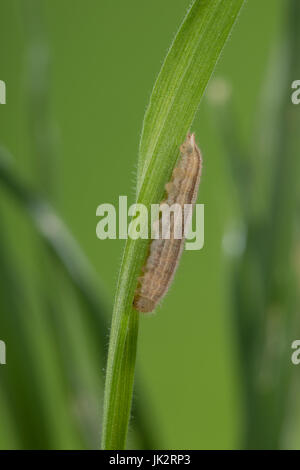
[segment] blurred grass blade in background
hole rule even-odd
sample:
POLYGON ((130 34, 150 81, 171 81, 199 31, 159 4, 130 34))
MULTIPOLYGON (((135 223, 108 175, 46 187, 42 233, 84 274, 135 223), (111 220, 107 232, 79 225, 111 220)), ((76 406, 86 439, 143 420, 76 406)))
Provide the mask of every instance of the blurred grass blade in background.
POLYGON ((56 213, 50 204, 36 193, 25 185, 23 183, 11 169, 11 158, 8 152, 4 149, 0 147, 0 180, 28 213, 39 233, 45 241, 46 245, 51 251, 68 275, 76 288, 90 308, 94 315, 99 331, 105 331, 106 327, 104 312, 108 310, 108 300, 103 300, 105 296, 98 279, 91 266, 76 241, 72 236, 62 220, 56 213))
POLYGON ((52 197, 56 198, 57 185, 55 183, 57 179, 56 171, 57 157, 57 153, 56 142, 51 110, 52 86, 52 58, 45 18, 45 4, 39 0, 28 0, 22 3, 22 17, 26 34, 26 50, 24 63, 25 79, 26 110, 28 115, 28 131, 31 146, 32 172, 35 177, 38 190, 52 197))
POLYGON ((299 306, 295 269, 291 262, 295 257, 295 229, 297 222, 297 191, 299 168, 299 144, 295 141, 299 124, 299 112, 290 99, 290 85, 300 72, 299 50, 300 38, 299 30, 300 4, 298 0, 285 1, 283 20, 283 39, 271 53, 271 59, 266 82, 263 87, 262 100, 257 128, 249 148, 241 146, 239 124, 230 102, 226 102, 224 108, 218 107, 215 111, 226 152, 239 193, 239 199, 247 236, 244 250, 234 263, 232 300, 239 347, 240 367, 244 397, 245 420, 241 447, 249 449, 279 449, 284 447, 284 434, 289 428, 291 413, 289 405, 295 369, 290 360, 291 344, 297 330, 299 306))
MULTIPOLYGON (((106 354, 106 337, 108 326, 108 321, 109 302, 100 284, 99 276, 95 273, 91 265, 74 238, 65 225, 63 221, 57 214, 49 203, 36 192, 28 187, 19 177, 14 170, 10 154, 4 149, 0 147, 0 181, 30 218, 37 232, 43 240, 51 255, 59 264, 82 301, 85 308, 84 312, 90 331, 89 342, 92 343, 92 331, 97 350, 92 360, 97 358, 98 362, 94 370, 94 384, 102 378, 101 369, 105 362, 106 354)), ((72 376, 79 375, 82 379, 86 376, 88 367, 83 364, 81 369, 83 351, 82 344, 68 342, 71 328, 68 323, 72 326, 72 330, 76 331, 74 324, 76 316, 73 307, 71 323, 69 322, 69 313, 63 314, 66 319, 62 318, 62 311, 58 312, 60 319, 60 334, 64 339, 64 357, 69 357, 67 374, 72 376), (75 356, 79 356, 79 360, 74 362, 75 356)), ((139 439, 146 449, 155 442, 155 438, 150 433, 145 411, 137 399, 134 408, 135 424, 139 434, 139 439)), ((3 278, 7 283, 10 278, 7 272, 3 278)), ((16 289, 4 288, 3 292, 10 292, 16 289)), ((16 307, 12 307, 9 311, 17 312, 16 307)), ((4 263, 2 263, 2 271, 4 274, 4 263)), ((6 296, 2 295, 2 304, 6 296)), ((92 382, 92 370, 89 376, 92 382)), ((98 436, 99 429, 94 434, 98 436)), ((90 357, 87 364, 91 363, 90 357)), ((143 384, 138 387, 143 389, 143 384)))
MULTIPOLYGON (((191 125, 196 111, 206 86, 243 3, 243 0, 196 0, 192 5, 183 22, 168 53, 154 88, 146 114, 142 133, 138 166, 137 191, 137 203, 143 203, 148 209, 152 203, 160 203, 164 190, 164 186, 169 177, 179 155, 179 147, 191 125)), ((131 307, 138 276, 147 252, 148 242, 142 239, 134 240, 129 238, 126 244, 120 271, 113 313, 105 387, 102 447, 106 449, 125 449, 126 439, 131 407, 138 329, 139 313, 131 307)))

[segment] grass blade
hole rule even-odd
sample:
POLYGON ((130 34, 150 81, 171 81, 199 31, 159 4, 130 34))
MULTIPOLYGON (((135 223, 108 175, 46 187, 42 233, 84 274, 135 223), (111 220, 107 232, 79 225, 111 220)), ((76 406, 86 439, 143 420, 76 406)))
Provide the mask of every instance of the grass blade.
POLYGON ((64 223, 48 202, 24 184, 22 180, 15 175, 11 167, 11 156, 4 148, 0 148, 0 181, 3 183, 13 196, 27 212, 46 245, 71 280, 76 289, 80 294, 94 316, 99 331, 106 331, 105 312, 108 308, 104 293, 99 285, 99 280, 84 254, 64 223))
MULTIPOLYGON (((153 91, 145 118, 141 140, 137 182, 138 202, 148 207, 153 203, 158 203, 162 198, 165 183, 169 178, 179 153, 178 148, 191 124, 205 88, 244 1, 240 0, 196 0, 189 10, 169 51, 153 91)), ((132 397, 134 370, 138 329, 138 313, 131 308, 138 276, 148 248, 148 242, 142 239, 134 240, 129 238, 126 244, 119 277, 112 321, 105 389, 102 447, 106 449, 125 449, 132 397)))
MULTIPOLYGON (((49 251, 65 273, 85 306, 89 317, 91 327, 96 333, 99 350, 97 358, 106 358, 106 335, 108 327, 107 316, 109 302, 104 293, 99 290, 99 279, 88 260, 62 220, 56 213, 50 204, 36 192, 26 185, 24 181, 20 179, 10 164, 12 159, 7 150, 0 148, 0 181, 10 194, 27 213, 36 229, 37 233, 40 235, 49 251)), ((138 431, 144 446, 149 447, 154 441, 149 430, 145 411, 137 400, 135 404, 134 414, 138 431)))
POLYGON ((300 39, 299 28, 300 8, 298 0, 289 0, 284 6, 282 17, 284 29, 283 39, 271 52, 270 61, 261 95, 261 103, 257 112, 257 129, 253 136, 251 145, 243 150, 239 143, 239 123, 229 103, 222 109, 218 108, 219 128, 223 130, 223 145, 239 189, 238 196, 242 206, 246 233, 245 248, 239 260, 235 259, 233 273, 233 305, 238 338, 240 367, 245 411, 245 421, 241 445, 248 449, 278 449, 284 447, 284 440, 294 411, 291 399, 295 376, 295 368, 290 366, 291 342, 297 330, 297 313, 299 309, 299 297, 297 288, 295 268, 291 260, 295 259, 296 240, 295 231, 298 216, 297 197, 299 166, 298 154, 300 145, 295 138, 299 124, 299 114, 296 107, 291 104, 288 94, 294 77, 299 75, 300 65, 298 52, 300 39), (235 166, 244 161, 244 168, 235 166), (239 158, 232 159, 236 153, 239 158))
POLYGON ((167 55, 154 87, 145 116, 141 140, 138 167, 138 189, 141 184, 147 168, 153 160, 160 160, 168 172, 173 165, 178 154, 178 146, 183 140, 192 123, 204 91, 239 12, 244 0, 198 0, 193 3, 182 24, 167 55))

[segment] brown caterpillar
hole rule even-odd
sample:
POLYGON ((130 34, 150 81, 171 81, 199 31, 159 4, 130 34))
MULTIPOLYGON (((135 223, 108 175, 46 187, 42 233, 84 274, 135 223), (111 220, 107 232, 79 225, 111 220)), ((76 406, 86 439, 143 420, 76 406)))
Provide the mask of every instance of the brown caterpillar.
MULTIPOLYGON (((158 226, 159 234, 158 239, 151 240, 149 255, 142 270, 143 274, 139 279, 139 285, 135 293, 133 304, 135 309, 144 313, 152 312, 166 293, 174 277, 183 248, 185 240, 183 230, 184 219, 178 219, 175 213, 170 217, 170 239, 163 239, 161 232, 161 219, 158 220, 158 226), (176 235, 179 222, 182 236, 179 239, 176 235)), ((173 171, 171 181, 165 185, 167 196, 165 200, 161 202, 160 207, 164 204, 171 206, 176 203, 183 209, 185 204, 190 204, 192 208, 196 201, 200 179, 202 163, 202 159, 200 151, 195 142, 195 135, 188 133, 185 141, 180 147, 181 157, 179 162, 173 171)))

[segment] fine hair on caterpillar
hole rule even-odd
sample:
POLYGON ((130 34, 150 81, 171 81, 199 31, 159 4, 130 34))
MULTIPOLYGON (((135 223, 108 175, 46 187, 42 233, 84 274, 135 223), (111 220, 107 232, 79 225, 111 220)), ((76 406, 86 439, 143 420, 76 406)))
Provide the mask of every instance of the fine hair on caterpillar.
POLYGON ((191 218, 193 207, 197 198, 202 166, 202 158, 201 153, 195 142, 195 135, 188 133, 186 139, 180 147, 181 156, 177 165, 173 170, 171 180, 165 185, 166 197, 160 204, 160 216, 154 223, 152 227, 152 240, 149 247, 149 252, 141 274, 135 294, 133 304, 135 309, 143 313, 152 312, 166 293, 173 279, 183 250, 185 238, 191 218), (164 216, 167 212, 168 217, 164 216))

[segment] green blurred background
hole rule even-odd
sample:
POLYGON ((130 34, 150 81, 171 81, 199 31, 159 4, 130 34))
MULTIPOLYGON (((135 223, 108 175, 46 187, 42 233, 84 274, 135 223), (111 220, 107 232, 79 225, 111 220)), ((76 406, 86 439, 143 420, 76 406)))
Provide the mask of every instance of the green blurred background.
MULTIPOLYGON (((117 204, 119 195, 128 195, 130 203, 134 202, 137 153, 144 111, 163 58, 189 4, 189 0, 113 0, 0 0, 0 79, 7 83, 7 105, 0 105, 0 146, 8 150, 0 151, 0 339, 7 343, 7 365, 0 365, 0 448, 99 448, 105 363, 113 298, 124 241, 96 239, 96 207, 103 202, 117 204), (74 245, 41 199, 49 201, 79 244, 74 245)), ((299 257, 297 176, 297 109, 290 104, 290 83, 299 76, 288 76, 290 70, 297 70, 296 55, 288 61, 300 24, 300 17, 290 12, 298 0, 248 0, 217 67, 209 92, 202 102, 193 127, 204 156, 204 169, 198 202, 205 203, 205 247, 200 251, 186 251, 169 295, 155 315, 142 317, 138 349, 137 383, 129 435, 129 447, 171 449, 300 448, 300 412, 296 397, 299 392, 299 372, 290 360, 292 340, 299 338, 297 261, 299 257), (283 174, 276 172, 274 149, 284 152, 279 155, 283 174), (219 99, 217 91, 224 86, 228 95, 219 99)))

